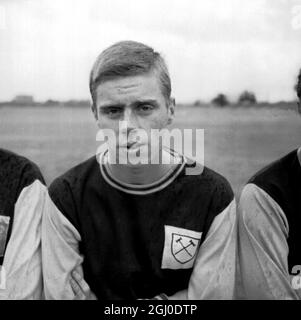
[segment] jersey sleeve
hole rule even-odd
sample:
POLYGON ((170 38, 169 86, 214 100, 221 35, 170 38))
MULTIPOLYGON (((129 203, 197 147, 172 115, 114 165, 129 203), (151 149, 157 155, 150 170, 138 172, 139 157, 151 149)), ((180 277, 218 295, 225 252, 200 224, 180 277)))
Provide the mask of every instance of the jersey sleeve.
POLYGON ((241 195, 239 206, 238 231, 239 247, 238 245, 239 268, 241 281, 240 298, 245 299, 296 299, 300 298, 300 294, 292 288, 287 262, 288 252, 287 238, 289 234, 289 226, 285 215, 281 208, 273 198, 268 195, 265 191, 253 183, 249 183, 244 188, 241 195))
POLYGON ((43 299, 43 293, 42 269, 41 254, 41 228, 42 214, 44 207, 46 188, 41 182, 41 175, 35 176, 31 170, 24 172, 24 178, 19 185, 20 193, 15 205, 13 223, 11 235, 7 245, 1 271, 3 282, 0 291, 0 299, 16 299, 20 300, 27 299, 43 299))
POLYGON ((71 205, 72 200, 66 189, 63 193, 59 186, 55 188, 52 186, 50 190, 51 197, 48 193, 46 197, 42 226, 42 256, 45 299, 66 300, 72 300, 76 298, 71 286, 71 274, 75 269, 83 278, 83 271, 82 266, 83 258, 79 251, 79 244, 81 240, 80 234, 73 224, 68 219, 63 212, 67 205, 71 205))

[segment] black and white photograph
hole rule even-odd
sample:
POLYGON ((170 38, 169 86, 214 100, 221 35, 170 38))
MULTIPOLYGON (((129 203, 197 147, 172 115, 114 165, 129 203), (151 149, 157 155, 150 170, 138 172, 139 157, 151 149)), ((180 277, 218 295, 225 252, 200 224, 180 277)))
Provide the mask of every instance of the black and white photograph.
POLYGON ((181 315, 188 318, 200 312, 199 300, 300 300, 301 294, 301 0, 0 0, 0 300, 97 300, 106 304, 101 312, 103 316, 181 315), (162 308, 141 309, 147 303, 162 308))

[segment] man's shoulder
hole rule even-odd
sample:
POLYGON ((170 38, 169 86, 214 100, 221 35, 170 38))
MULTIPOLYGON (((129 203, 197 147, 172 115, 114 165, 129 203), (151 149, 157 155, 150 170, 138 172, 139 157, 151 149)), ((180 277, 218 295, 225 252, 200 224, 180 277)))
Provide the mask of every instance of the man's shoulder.
POLYGON ((217 188, 221 187, 225 189, 230 192, 231 191, 232 193, 232 188, 229 182, 226 177, 212 169, 208 167, 205 167, 204 170, 204 178, 207 179, 209 183, 210 183, 217 188))
POLYGON ((97 170, 98 166, 98 162, 96 156, 93 156, 75 166, 70 169, 60 176, 53 180, 49 187, 49 193, 55 193, 60 192, 68 188, 72 189, 81 186, 86 183, 90 176, 97 170))
POLYGON ((213 201, 212 207, 218 212, 220 212, 226 208, 234 199, 234 193, 232 188, 228 180, 222 175, 211 169, 205 166, 204 171, 204 177, 212 187, 212 203, 213 201))
POLYGON ((209 191, 212 191, 216 193, 221 193, 226 194, 232 197, 234 196, 232 188, 228 180, 223 175, 208 167, 203 165, 196 161, 188 159, 187 164, 185 170, 189 169, 189 171, 186 171, 186 178, 191 184, 195 186, 195 184, 201 188, 204 188, 209 191), (187 172, 194 172, 190 169, 193 168, 196 174, 187 174, 187 172))
MULTIPOLYGON (((232 188, 228 180, 221 174, 210 168, 206 166, 203 166, 201 172, 197 174, 193 175, 185 175, 183 179, 185 184, 184 186, 189 190, 191 190, 191 194, 197 196, 203 203, 208 203, 212 217, 217 215, 229 206, 234 199, 234 193, 232 188)), ((197 162, 190 162, 192 166, 201 166, 201 164, 197 162)))
POLYGON ((0 149, 0 172, 2 183, 7 182, 11 184, 14 181, 18 181, 22 180, 21 184, 23 188, 32 183, 36 180, 38 180, 45 185, 44 179, 38 166, 32 161, 25 157, 10 151, 4 149, 0 149))
MULTIPOLYGON (((205 217, 204 234, 205 236, 208 231, 215 218, 221 214, 227 212, 227 208, 232 208, 231 206, 235 203, 235 199, 233 190, 228 180, 221 174, 207 166, 203 166, 202 170, 198 174, 192 175, 183 175, 184 184, 182 186, 186 190, 185 195, 189 194, 188 201, 194 201, 194 207, 199 208, 198 212, 205 217)), ((194 167, 198 165, 201 166, 199 162, 191 165, 194 167)))

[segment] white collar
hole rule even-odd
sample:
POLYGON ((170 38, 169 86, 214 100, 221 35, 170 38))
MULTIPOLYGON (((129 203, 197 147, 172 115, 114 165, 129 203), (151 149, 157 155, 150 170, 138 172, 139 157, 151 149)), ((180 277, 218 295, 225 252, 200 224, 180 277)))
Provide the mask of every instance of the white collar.
POLYGON ((113 187, 127 193, 139 195, 144 195, 152 193, 159 191, 163 189, 173 182, 183 169, 187 161, 185 157, 178 153, 173 150, 168 150, 171 154, 179 159, 179 163, 173 170, 169 172, 157 181, 150 184, 144 185, 138 185, 126 183, 120 181, 115 178, 110 174, 110 170, 106 167, 107 161, 107 149, 99 156, 100 170, 102 175, 106 182, 110 184, 113 187))

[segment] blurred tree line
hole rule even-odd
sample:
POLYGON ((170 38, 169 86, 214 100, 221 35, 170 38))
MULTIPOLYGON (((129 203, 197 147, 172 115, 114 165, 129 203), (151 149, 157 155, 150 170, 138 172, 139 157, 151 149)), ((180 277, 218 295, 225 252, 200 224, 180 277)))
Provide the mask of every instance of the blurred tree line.
MULTIPOLYGON (((239 96, 237 102, 238 105, 246 106, 251 105, 253 105, 257 103, 257 100, 255 95, 253 92, 245 90, 239 96)), ((230 105, 229 99, 228 98, 225 94, 221 93, 212 99, 211 103, 216 106, 220 107, 224 107, 230 105)))

